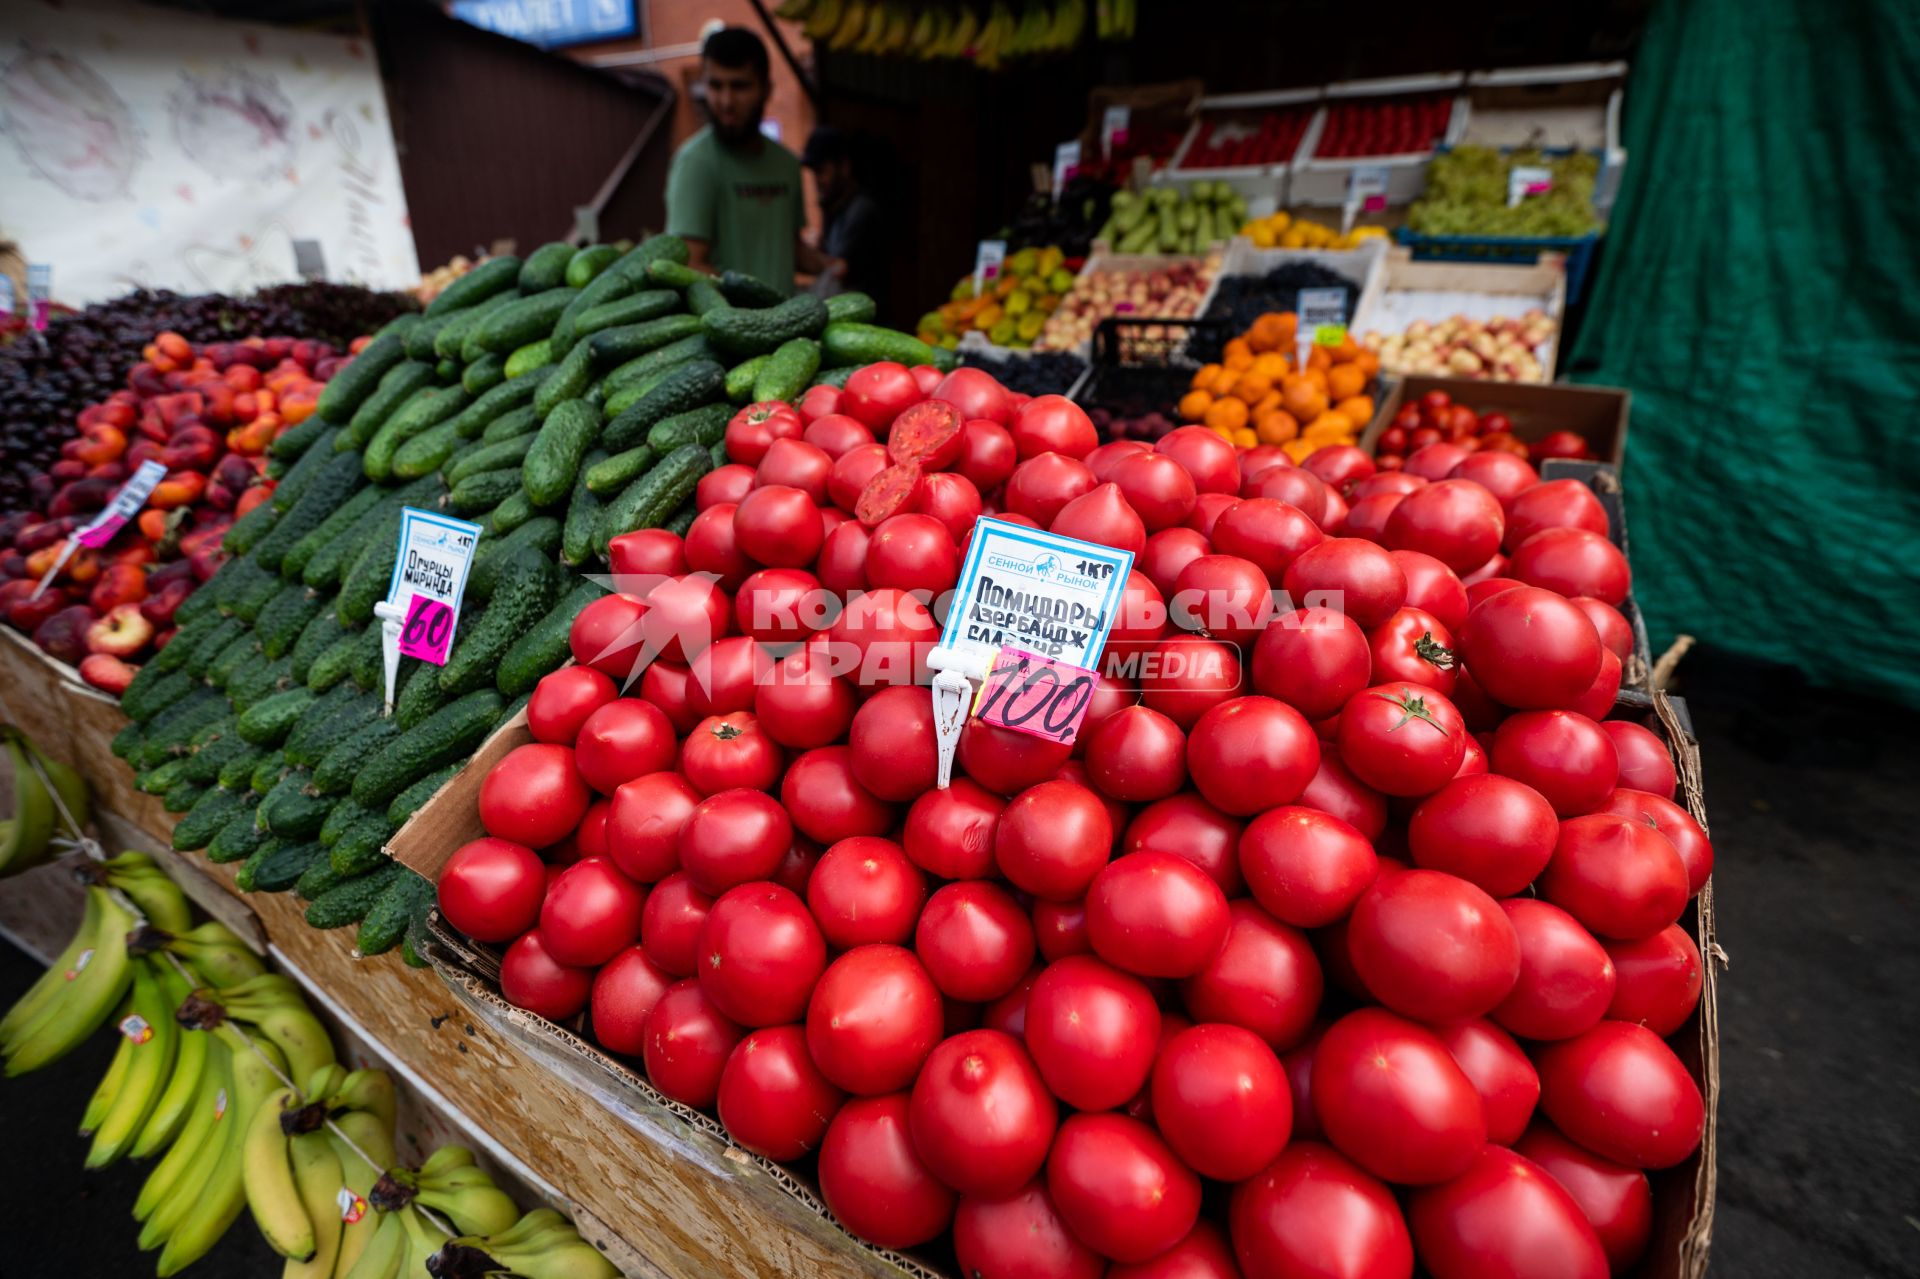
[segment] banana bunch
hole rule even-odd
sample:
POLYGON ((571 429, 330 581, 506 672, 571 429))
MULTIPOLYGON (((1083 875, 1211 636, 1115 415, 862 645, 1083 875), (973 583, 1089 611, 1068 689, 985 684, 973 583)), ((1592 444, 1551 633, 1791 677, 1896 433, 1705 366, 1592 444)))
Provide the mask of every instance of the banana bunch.
POLYGON ((1137 0, 1096 0, 1096 37, 1101 40, 1118 40, 1129 39, 1134 35, 1137 18, 1137 0))
POLYGON ((11 766, 15 799, 13 816, 0 822, 0 877, 16 874, 44 862, 51 851, 53 836, 64 827, 54 793, 78 823, 86 824, 89 810, 88 792, 84 781, 73 769, 46 756, 12 725, 0 725, 0 734, 11 766), (52 787, 42 780, 42 772, 52 787))
POLYGON ((988 6, 960 4, 915 9, 903 0, 789 0, 775 11, 777 16, 802 23, 806 36, 832 50, 882 56, 910 56, 921 60, 966 59, 987 70, 996 69, 1007 59, 1057 52, 1073 48, 1084 35, 1087 17, 1087 0, 1029 0, 1016 11, 1002 0, 988 6))
POLYGON ((381 1169, 394 1162, 394 1089, 390 1078, 381 1070, 350 1070, 331 1062, 311 1074, 304 1092, 285 1085, 273 1090, 251 1117, 242 1138, 241 1177, 245 1201, 265 1239, 284 1257, 283 1279, 329 1279, 354 1273, 383 1226, 373 1200, 381 1169))
POLYGON ((600 1252, 580 1237, 575 1227, 556 1211, 542 1208, 527 1214, 494 1235, 465 1235, 443 1245, 428 1264, 428 1272, 443 1279, 458 1276, 464 1279, 510 1274, 528 1279, 618 1279, 619 1272, 600 1252))

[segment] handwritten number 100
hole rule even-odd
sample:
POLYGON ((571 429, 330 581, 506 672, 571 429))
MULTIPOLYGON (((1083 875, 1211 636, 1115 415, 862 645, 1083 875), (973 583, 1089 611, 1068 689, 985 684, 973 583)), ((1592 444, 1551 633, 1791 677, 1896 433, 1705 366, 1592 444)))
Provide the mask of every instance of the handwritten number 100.
POLYGON ((1051 666, 1034 667, 1028 659, 1022 657, 1015 665, 995 668, 980 711, 981 718, 990 718, 997 706, 1001 709, 1000 720, 1009 726, 1021 726, 1039 715, 1041 728, 1052 737, 1062 737, 1091 697, 1093 681, 1083 673, 1064 683, 1051 666), (1023 703, 1024 696, 1037 688, 1039 695, 1023 703))

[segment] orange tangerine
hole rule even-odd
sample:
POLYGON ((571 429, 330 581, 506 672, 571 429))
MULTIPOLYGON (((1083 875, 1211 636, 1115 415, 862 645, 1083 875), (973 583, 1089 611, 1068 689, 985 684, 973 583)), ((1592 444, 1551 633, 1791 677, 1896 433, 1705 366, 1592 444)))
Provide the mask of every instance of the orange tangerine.
POLYGON ((1327 372, 1327 391, 1330 399, 1340 401, 1359 395, 1365 388, 1365 376, 1355 363, 1335 363, 1327 372))
POLYGON ((1182 419, 1192 422, 1199 422, 1204 418, 1214 401, 1213 395, 1203 389, 1198 389, 1187 392, 1179 401, 1178 412, 1182 419))
POLYGON ((1259 442, 1256 432, 1246 428, 1242 428, 1231 433, 1233 443, 1239 448, 1248 449, 1255 447, 1259 442))
POLYGON ((1328 405, 1324 392, 1303 375, 1293 375, 1284 380, 1282 407, 1298 421, 1311 421, 1327 410, 1328 405))
POLYGON ((1375 403, 1371 396, 1356 395, 1341 400, 1335 405, 1335 409, 1348 419, 1357 430, 1364 428, 1373 418, 1375 411, 1375 403))
POLYGON ((1208 363, 1196 370, 1190 382, 1190 389, 1202 389, 1211 386, 1213 380, 1222 370, 1222 365, 1215 363, 1208 363))
POLYGON ((1249 407, 1244 401, 1230 397, 1217 400, 1206 410, 1204 421, 1208 426, 1229 431, 1237 430, 1246 426, 1249 418, 1249 407))
POLYGON ((1275 408, 1255 414, 1255 431, 1261 444, 1282 444, 1297 437, 1299 433, 1299 423, 1289 414, 1282 409, 1275 408))
POLYGON ((1253 406, 1272 390, 1271 380, 1250 368, 1239 376, 1231 393, 1236 397, 1253 406))

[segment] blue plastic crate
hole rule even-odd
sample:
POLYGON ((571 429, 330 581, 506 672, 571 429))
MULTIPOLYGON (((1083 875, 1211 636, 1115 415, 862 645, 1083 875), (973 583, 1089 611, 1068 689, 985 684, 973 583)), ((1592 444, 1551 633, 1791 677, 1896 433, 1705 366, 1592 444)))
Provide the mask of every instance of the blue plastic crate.
POLYGON ((1567 305, 1572 306, 1581 299, 1601 237, 1598 232, 1576 237, 1533 237, 1478 235, 1428 235, 1413 232, 1403 227, 1394 232, 1396 241, 1410 249, 1415 260, 1428 260, 1517 265, 1535 264, 1543 251, 1564 253, 1567 284, 1567 305))

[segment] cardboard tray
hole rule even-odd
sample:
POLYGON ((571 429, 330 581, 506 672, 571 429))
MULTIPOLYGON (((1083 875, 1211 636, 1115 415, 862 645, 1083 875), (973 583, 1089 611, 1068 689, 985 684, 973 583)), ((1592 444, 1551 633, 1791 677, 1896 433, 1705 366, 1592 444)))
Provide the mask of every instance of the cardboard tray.
MULTIPOLYGON (((847 1235, 831 1220, 813 1182, 735 1146, 712 1117, 665 1098, 637 1071, 584 1038, 578 1020, 563 1027, 510 1006, 498 993, 498 953, 462 938, 436 916, 429 958, 453 995, 493 1032, 550 1065, 554 1077, 527 1085, 574 1094, 585 1122, 611 1140, 642 1144, 647 1162, 661 1169, 663 1183, 629 1186, 640 1229, 622 1229, 627 1238, 672 1237, 683 1255, 690 1239, 713 1238, 717 1219, 726 1226, 703 1273, 810 1276, 823 1274, 923 1279, 958 1279, 947 1257, 917 1257, 874 1247, 847 1235)), ((1712 882, 1707 883, 1683 919, 1704 957, 1700 1007, 1670 1042, 1702 1090, 1707 1122, 1699 1150, 1681 1166, 1653 1174, 1654 1232, 1646 1259, 1632 1273, 1640 1279, 1702 1279, 1711 1238, 1717 1155, 1718 1042, 1716 966, 1726 961, 1714 937, 1712 882)), ((388 849, 398 860, 432 879, 458 846, 483 834, 477 815, 478 790, 488 768, 531 737, 522 714, 497 731, 458 774, 395 837, 388 849)), ((1647 722, 1673 746, 1682 803, 1706 827, 1700 757, 1680 705, 1656 693, 1647 710, 1623 705, 1616 713, 1647 722)))
POLYGON ((1375 416, 1362 435, 1358 445, 1370 455, 1403 403, 1433 390, 1442 390, 1479 411, 1500 411, 1512 418, 1515 436, 1532 443, 1555 430, 1571 430, 1585 439, 1596 459, 1607 462, 1618 471, 1623 464, 1630 409, 1630 393, 1626 389, 1562 383, 1541 384, 1500 382, 1428 375, 1406 375, 1390 380, 1375 416))
MULTIPOLYGON (((1559 325, 1564 319, 1569 283, 1564 262, 1557 254, 1544 255, 1526 265, 1415 260, 1407 247, 1396 245, 1384 251, 1375 285, 1358 307, 1350 328, 1357 340, 1373 329, 1391 333, 1405 328, 1401 317, 1439 321, 1461 309, 1445 302, 1445 295, 1482 295, 1487 301, 1475 318, 1488 318, 1497 313, 1514 315, 1538 306, 1559 325), (1423 305, 1418 295, 1432 294, 1431 304, 1423 305), (1391 307, 1395 319, 1387 318, 1391 307)), ((1540 355, 1546 382, 1555 376, 1561 335, 1557 330, 1540 355)), ((1486 382, 1492 379, 1461 379, 1486 382)))

